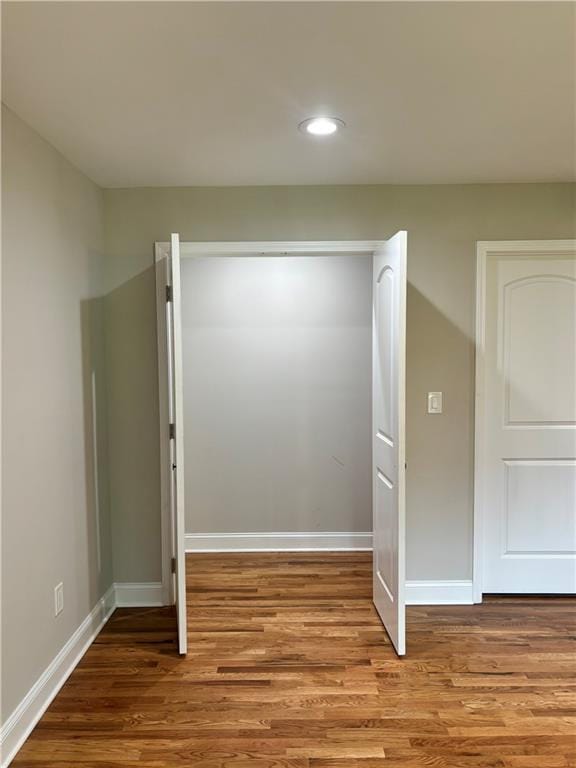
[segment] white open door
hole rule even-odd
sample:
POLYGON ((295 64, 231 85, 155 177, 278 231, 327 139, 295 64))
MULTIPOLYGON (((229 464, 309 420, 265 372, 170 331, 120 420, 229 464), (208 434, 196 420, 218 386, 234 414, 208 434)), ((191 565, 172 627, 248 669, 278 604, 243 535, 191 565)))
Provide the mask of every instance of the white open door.
POLYGON ((161 445, 161 461, 163 520, 168 512, 170 522, 169 531, 164 532, 163 559, 171 561, 172 583, 167 595, 168 601, 176 605, 179 653, 185 655, 187 650, 185 539, 183 420, 182 350, 181 327, 180 246, 178 234, 172 234, 168 256, 157 254, 156 268, 158 319, 158 345, 161 445))
POLYGON ((398 655, 405 655, 405 380, 407 233, 402 231, 395 235, 374 253, 373 292, 373 391, 372 414, 373 440, 373 598, 375 606, 398 655))

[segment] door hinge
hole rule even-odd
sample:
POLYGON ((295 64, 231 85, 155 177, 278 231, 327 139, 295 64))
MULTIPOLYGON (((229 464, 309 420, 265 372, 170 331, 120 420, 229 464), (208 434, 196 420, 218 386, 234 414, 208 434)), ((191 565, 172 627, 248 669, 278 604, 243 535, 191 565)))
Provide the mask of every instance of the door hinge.
POLYGON ((167 285, 166 288, 166 302, 171 302, 172 300, 172 287, 171 285, 167 285))
POLYGON ((175 439, 175 425, 174 423, 170 423, 169 426, 169 439, 175 439))
POLYGON ((171 559, 171 573, 174 574, 176 573, 176 559, 177 558, 173 557, 171 559))

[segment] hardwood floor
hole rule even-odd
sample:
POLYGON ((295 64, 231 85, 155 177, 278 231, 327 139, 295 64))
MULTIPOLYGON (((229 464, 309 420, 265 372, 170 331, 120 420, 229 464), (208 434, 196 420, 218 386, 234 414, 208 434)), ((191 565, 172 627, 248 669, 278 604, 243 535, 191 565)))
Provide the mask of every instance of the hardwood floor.
POLYGON ((481 606, 410 608, 408 612, 408 656, 398 661, 371 604, 371 564, 369 554, 197 555, 188 558, 189 657, 176 657, 173 615, 169 609, 118 610, 61 691, 12 765, 22 768, 127 768, 415 768, 557 768, 576 765, 576 601, 564 598, 487 599, 481 606))

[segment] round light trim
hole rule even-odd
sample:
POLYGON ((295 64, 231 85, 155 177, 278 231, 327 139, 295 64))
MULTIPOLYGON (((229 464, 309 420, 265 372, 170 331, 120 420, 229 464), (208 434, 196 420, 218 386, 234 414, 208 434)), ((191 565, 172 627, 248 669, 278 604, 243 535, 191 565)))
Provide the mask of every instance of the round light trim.
POLYGON ((333 135, 339 130, 345 127, 345 123, 339 118, 320 116, 309 118, 299 124, 299 129, 305 133, 317 137, 324 137, 333 135))

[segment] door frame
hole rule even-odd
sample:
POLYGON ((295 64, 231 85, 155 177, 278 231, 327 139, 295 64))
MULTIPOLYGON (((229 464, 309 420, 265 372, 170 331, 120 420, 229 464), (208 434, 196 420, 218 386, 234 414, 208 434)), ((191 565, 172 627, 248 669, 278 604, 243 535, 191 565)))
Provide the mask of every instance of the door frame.
POLYGON ((568 239, 559 240, 477 241, 476 278, 476 323, 475 346, 475 400, 474 423, 474 490, 473 515, 473 603, 481 603, 483 594, 483 556, 485 511, 484 488, 486 476, 485 457, 486 444, 485 425, 486 412, 484 395, 486 374, 485 355, 485 339, 487 307, 486 302, 486 289, 487 267, 490 258, 497 255, 504 255, 508 256, 538 253, 551 256, 573 251, 576 247, 576 240, 568 239))
MULTIPOLYGON (((214 242, 182 241, 180 243, 180 258, 236 256, 260 256, 264 257, 341 255, 356 256, 370 255, 386 244, 386 240, 288 241, 256 241, 214 242)), ((168 469, 168 440, 163 440, 161 436, 169 434, 169 424, 168 415, 164 408, 159 407, 160 446, 161 528, 162 573, 162 598, 165 605, 174 604, 174 589, 171 565, 173 554, 173 534, 170 513, 169 495, 170 491, 168 469)), ((154 243, 154 259, 156 274, 156 297, 159 392, 161 396, 166 386, 162 365, 167 353, 165 347, 166 302, 164 285, 161 280, 162 272, 161 263, 170 253, 170 243, 166 241, 154 243)))

